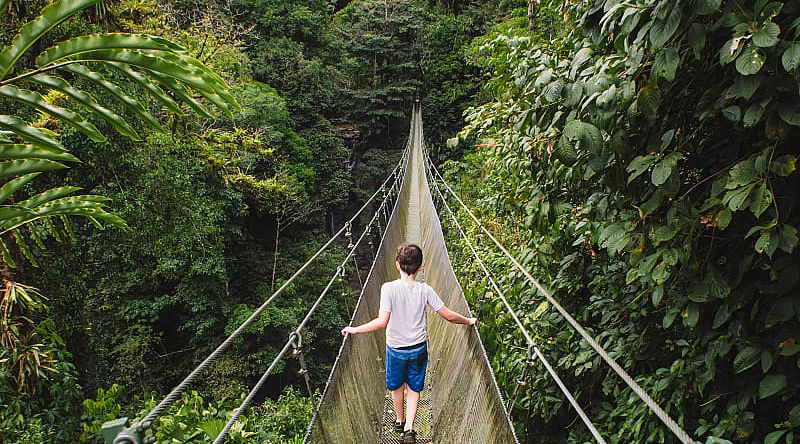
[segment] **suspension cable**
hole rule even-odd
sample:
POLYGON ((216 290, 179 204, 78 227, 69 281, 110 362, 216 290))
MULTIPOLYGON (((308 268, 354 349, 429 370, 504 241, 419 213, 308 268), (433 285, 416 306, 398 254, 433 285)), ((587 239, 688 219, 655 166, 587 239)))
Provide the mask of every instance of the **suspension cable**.
POLYGON ((432 182, 436 191, 439 195, 442 203, 471 252, 476 261, 483 270, 489 282, 524 336, 529 348, 528 360, 531 359, 530 352, 531 348, 535 354, 542 362, 545 368, 561 390, 591 433, 600 444, 606 444, 606 442, 593 424, 580 405, 541 352, 538 345, 533 339, 523 324, 492 276, 488 268, 478 254, 474 246, 467 236, 452 210, 447 203, 436 182, 432 182))
POLYGON ((213 444, 221 444, 231 428, 250 404, 257 393, 269 377, 279 361, 281 361, 291 347, 297 348, 301 348, 302 344, 301 330, 305 327, 325 297, 333 286, 337 279, 344 275, 346 265, 351 258, 355 253, 358 247, 368 234, 372 225, 376 223, 379 218, 381 210, 385 207, 392 193, 385 194, 380 206, 375 212, 359 238, 337 268, 336 271, 329 280, 326 286, 295 330, 291 333, 285 345, 259 380, 253 387, 213 442, 213 444))
POLYGON ((143 430, 149 428, 155 419, 180 396, 195 379, 201 373, 220 356, 241 333, 258 318, 261 313, 287 288, 293 283, 295 279, 309 267, 345 230, 348 225, 353 223, 361 214, 382 192, 393 178, 395 182, 401 177, 398 173, 404 171, 403 163, 405 157, 404 155, 391 172, 376 191, 372 195, 346 223, 343 227, 336 232, 327 242, 320 247, 316 253, 312 256, 279 288, 260 306, 183 380, 139 423, 143 430))
POLYGON ((524 268, 481 222, 452 189, 426 154, 427 163, 448 192, 475 223, 493 242, 512 263, 556 309, 596 352, 623 380, 645 403, 678 439, 685 444, 693 444, 694 441, 687 432, 683 430, 679 424, 654 401, 649 395, 608 353, 583 327, 578 321, 574 319, 546 289, 524 268))

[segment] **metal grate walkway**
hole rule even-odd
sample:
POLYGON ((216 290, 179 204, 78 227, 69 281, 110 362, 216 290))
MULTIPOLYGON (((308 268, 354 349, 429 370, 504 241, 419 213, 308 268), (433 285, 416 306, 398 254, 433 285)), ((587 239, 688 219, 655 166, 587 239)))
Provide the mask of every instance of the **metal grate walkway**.
MULTIPOLYGON (((428 444, 432 443, 432 414, 430 388, 428 384, 421 394, 417 414, 414 425, 414 429, 417 433, 417 444, 428 444)), ((390 393, 387 391, 384 404, 383 421, 380 439, 381 444, 401 444, 402 434, 394 432, 394 422, 396 418, 390 393)), ((425 381, 429 381, 428 374, 425 381)))

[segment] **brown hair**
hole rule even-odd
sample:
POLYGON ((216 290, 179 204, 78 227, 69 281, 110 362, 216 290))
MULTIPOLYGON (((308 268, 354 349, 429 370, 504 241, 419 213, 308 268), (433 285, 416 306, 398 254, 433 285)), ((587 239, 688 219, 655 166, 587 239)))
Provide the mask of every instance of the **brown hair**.
POLYGON ((406 274, 411 275, 415 274, 418 270, 423 260, 423 253, 420 247, 415 244, 403 244, 398 247, 396 255, 396 261, 399 263, 400 267, 406 274))

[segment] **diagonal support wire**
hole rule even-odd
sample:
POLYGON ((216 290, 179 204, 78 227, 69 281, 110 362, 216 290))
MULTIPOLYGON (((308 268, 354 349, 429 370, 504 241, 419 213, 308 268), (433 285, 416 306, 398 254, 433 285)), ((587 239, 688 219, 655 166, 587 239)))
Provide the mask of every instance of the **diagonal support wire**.
POLYGON ((531 349, 537 358, 542 362, 545 368, 561 390, 591 433, 600 444, 605 444, 606 442, 569 390, 562 381, 540 350, 538 345, 529 333, 523 324, 492 276, 490 271, 478 254, 473 244, 466 235, 465 231, 456 218, 454 213, 444 198, 438 185, 435 181, 430 181, 435 185, 433 187, 440 196, 442 203, 448 214, 453 221, 462 238, 469 248, 474 258, 486 275, 491 286, 502 302, 525 338, 529 348, 529 358, 531 349))
POLYGON ((433 172, 447 191, 480 229, 502 252, 511 262, 527 279, 553 306, 597 353, 621 378, 681 442, 685 444, 691 444, 695 442, 685 430, 649 396, 649 395, 609 354, 567 311, 530 273, 526 268, 522 266, 479 220, 463 201, 452 189, 426 154, 426 161, 429 171, 433 172))
POLYGON ((227 434, 238 419, 250 404, 255 396, 271 374, 279 361, 282 360, 290 348, 300 349, 302 347, 301 338, 301 331, 307 324, 322 302, 325 296, 329 293, 335 282, 341 278, 345 272, 345 268, 347 264, 355 254, 358 247, 369 234, 373 224, 377 224, 379 219, 381 210, 387 203, 392 194, 385 194, 380 206, 376 211, 360 236, 329 280, 326 286, 295 330, 290 335, 285 345, 259 380, 250 391, 245 399, 237 409, 218 435, 213 442, 213 444, 221 444, 227 434))
POLYGON ((393 179, 392 188, 403 177, 397 173, 404 171, 404 156, 380 186, 362 206, 347 222, 343 227, 339 230, 313 255, 279 288, 265 301, 232 333, 159 403, 139 424, 143 430, 148 429, 156 418, 178 398, 199 375, 214 362, 247 327, 252 324, 267 307, 288 287, 345 231, 346 227, 351 225, 387 187, 393 179))

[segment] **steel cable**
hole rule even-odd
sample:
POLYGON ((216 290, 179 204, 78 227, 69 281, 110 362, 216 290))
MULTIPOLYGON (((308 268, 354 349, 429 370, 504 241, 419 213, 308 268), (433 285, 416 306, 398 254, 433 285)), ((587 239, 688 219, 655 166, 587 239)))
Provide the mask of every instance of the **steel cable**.
MULTIPOLYGON (((562 381, 540 350, 538 344, 534 341, 492 276, 488 268, 478 254, 474 246, 467 236, 461 225, 457 219, 454 213, 445 200, 438 185, 435 181, 428 181, 433 183, 433 187, 439 195, 442 203, 471 252, 476 261, 484 272, 489 282, 505 306, 507 310, 514 320, 518 328, 523 334, 530 349, 531 347, 535 354, 543 364, 550 375, 554 380, 598 443, 605 444, 605 441, 596 428, 572 394, 562 381)), ((431 165, 428 158, 426 164, 431 165)))
POLYGON ((406 158, 402 158, 381 185, 350 219, 312 256, 279 288, 260 306, 232 333, 159 403, 140 423, 143 429, 147 429, 158 416, 177 399, 196 378, 201 373, 223 353, 230 345, 266 308, 270 304, 301 274, 344 232, 347 225, 352 224, 385 188, 393 177, 397 183, 399 177, 403 177, 397 173, 403 171, 402 163, 406 158))
POLYGON ((274 359, 269 367, 250 391, 245 399, 240 405, 226 424, 220 433, 213 442, 213 444, 219 444, 223 442, 224 438, 241 415, 250 404, 255 396, 271 374, 277 364, 285 355, 291 347, 301 348, 301 330, 305 327, 332 287, 335 281, 344 275, 347 262, 354 256, 358 247, 365 238, 369 234, 371 226, 377 222, 380 216, 380 212, 386 205, 392 194, 386 193, 380 205, 367 225, 361 235, 337 268, 336 271, 329 280, 326 286, 295 330, 289 336, 289 338, 282 349, 274 359))
POLYGON ((428 158, 430 168, 448 192, 475 223, 493 242, 513 264, 556 309, 597 353, 645 403, 678 439, 685 444, 691 444, 695 442, 686 431, 650 397, 647 393, 572 316, 559 303, 510 253, 480 221, 448 184, 435 166, 428 158))

